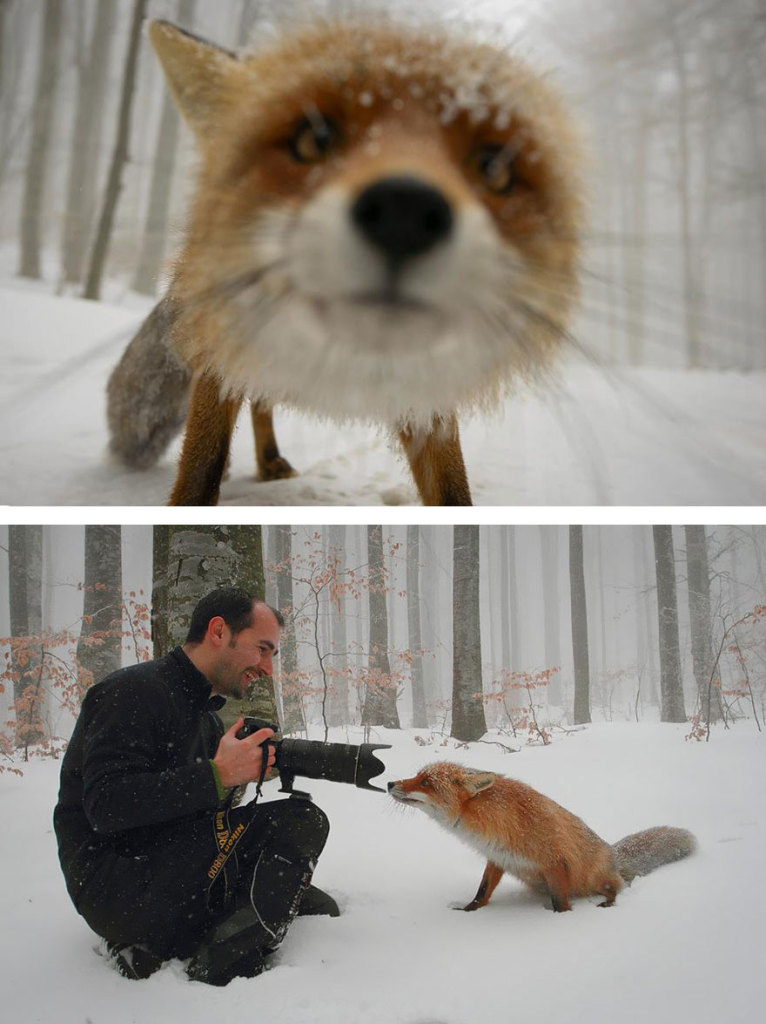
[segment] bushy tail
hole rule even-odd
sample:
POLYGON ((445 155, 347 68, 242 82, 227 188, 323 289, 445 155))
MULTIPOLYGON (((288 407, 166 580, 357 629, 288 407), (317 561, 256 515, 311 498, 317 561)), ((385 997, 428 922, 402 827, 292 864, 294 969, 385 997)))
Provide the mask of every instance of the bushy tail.
POLYGON ((695 837, 685 829, 667 826, 659 826, 626 836, 613 846, 616 858, 617 869, 626 882, 630 882, 636 876, 646 875, 660 866, 683 858, 693 853, 697 845, 695 837))
POLYGON ((173 437, 181 431, 186 418, 192 374, 174 352, 170 341, 177 312, 174 301, 167 294, 154 308, 143 323, 110 376, 107 387, 107 415, 112 453, 125 464, 138 468, 147 468, 154 465, 173 437))

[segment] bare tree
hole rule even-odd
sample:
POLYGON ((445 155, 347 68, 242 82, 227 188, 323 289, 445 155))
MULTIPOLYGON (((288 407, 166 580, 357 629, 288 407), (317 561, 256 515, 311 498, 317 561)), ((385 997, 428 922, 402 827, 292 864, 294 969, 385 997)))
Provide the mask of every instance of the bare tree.
POLYGON ((275 539, 274 562, 278 569, 276 576, 277 595, 276 603, 285 620, 285 627, 280 644, 280 671, 283 719, 283 728, 285 732, 296 732, 305 726, 300 697, 296 687, 298 671, 298 662, 293 614, 293 586, 291 563, 293 531, 290 526, 276 525, 269 528, 275 539))
POLYGON ((451 736, 465 742, 478 740, 487 730, 482 693, 482 662, 480 616, 480 535, 478 526, 455 524, 453 531, 453 687, 451 736))
POLYGON ((682 684, 674 548, 671 526, 655 525, 653 529, 658 609, 661 695, 661 721, 666 722, 686 722, 682 684))
POLYGON ((99 0, 95 12, 95 19, 87 59, 79 69, 76 107, 67 185, 66 211, 62 236, 62 264, 64 282, 75 283, 82 279, 86 251, 95 209, 94 198, 97 183, 98 161, 106 99, 111 48, 117 11, 117 0, 99 0))
MULTIPOLYGON (((166 245, 173 182, 181 120, 170 90, 165 90, 157 138, 143 235, 134 282, 134 290, 149 295, 154 295, 166 245)), ((179 24, 186 29, 193 28, 196 0, 179 0, 177 14, 179 24)))
POLYGON ((381 726, 398 729, 400 725, 396 703, 397 696, 396 689, 392 684, 388 647, 388 620, 386 602, 386 576, 383 559, 382 526, 368 525, 367 530, 369 577, 370 642, 369 669, 369 679, 362 717, 362 724, 366 726, 381 726))
POLYGON ((569 530, 570 593, 574 667, 575 677, 574 724, 590 723, 590 678, 587 607, 584 566, 583 543, 583 527, 579 525, 570 525, 569 530))
MULTIPOLYGON (((348 645, 345 595, 341 594, 336 604, 330 600, 328 609, 330 642, 328 647, 332 653, 330 673, 334 682, 328 699, 327 718, 329 726, 338 726, 347 724, 349 720, 348 704, 349 700, 348 677, 348 645)), ((332 558, 336 558, 341 566, 346 565, 346 526, 333 524, 329 526, 328 537, 329 551, 332 558)))
POLYGON ((11 638, 20 641, 35 637, 40 637, 39 654, 29 642, 25 643, 23 656, 18 656, 12 642, 11 653, 14 676, 14 698, 16 709, 16 742, 26 747, 42 738, 42 734, 35 724, 39 721, 39 715, 31 710, 30 696, 40 691, 43 670, 42 611, 42 570, 43 526, 8 525, 9 553, 9 597, 11 638), (20 716, 28 724, 23 727, 20 722, 20 716))
POLYGON ((30 144, 27 161, 21 217, 21 252, 19 274, 24 277, 41 278, 41 237, 43 208, 48 177, 50 141, 57 93, 57 84, 63 8, 59 0, 46 0, 42 25, 42 34, 30 144))
MULTIPOLYGON (((187 634, 192 611, 199 600, 207 593, 222 586, 240 586, 262 600, 264 593, 264 581, 260 526, 172 526, 155 528, 159 551, 168 558, 164 568, 155 561, 155 573, 153 597, 158 596, 164 603, 163 613, 153 608, 155 658, 168 652, 158 648, 158 638, 165 635, 169 646, 182 644, 187 634), (156 623, 161 614, 167 619, 160 629, 156 623), (162 534, 163 529, 167 530, 167 540, 162 534)), ((242 700, 228 700, 221 715, 225 723, 230 724, 241 714, 252 715, 278 723, 278 711, 272 679, 263 679, 251 684, 242 700)))
MULTIPOLYGON (((559 528, 555 526, 539 526, 542 568, 545 663, 547 668, 561 667, 559 587, 559 528)), ((552 675, 549 690, 549 699, 552 704, 559 704, 562 699, 561 672, 552 675)))
POLYGON ((87 683, 97 682, 121 666, 122 626, 122 531, 119 525, 85 525, 83 622, 77 647, 77 660, 87 675, 87 683))
POLYGON ((408 628, 408 644, 411 655, 412 721, 413 728, 426 728, 428 723, 426 713, 422 647, 420 580, 420 526, 410 525, 407 528, 406 554, 407 604, 408 628))
POLYGON ((89 264, 83 297, 89 299, 99 299, 101 290, 101 285, 118 202, 122 184, 123 171, 128 159, 128 151, 136 75, 143 20, 145 16, 148 0, 134 0, 132 20, 123 80, 116 140, 104 194, 103 203, 89 264))
MULTIPOLYGON (((700 701, 706 705, 713 655, 712 620, 710 590, 710 574, 705 526, 688 525, 684 527, 686 546, 687 580, 693 672, 700 701)), ((716 721, 721 717, 720 690, 716 689, 716 699, 712 704, 711 713, 716 721)))

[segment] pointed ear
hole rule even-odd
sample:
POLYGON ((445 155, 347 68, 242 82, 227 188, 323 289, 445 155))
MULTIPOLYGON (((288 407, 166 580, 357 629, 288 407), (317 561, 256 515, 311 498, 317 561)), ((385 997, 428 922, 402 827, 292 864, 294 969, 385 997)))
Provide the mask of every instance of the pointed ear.
POLYGON ((147 34, 159 58, 175 100, 184 117, 198 136, 202 136, 210 124, 215 123, 227 100, 228 84, 240 64, 235 54, 208 42, 163 20, 154 20, 149 23, 147 34))
POLYGON ((480 773, 478 772, 469 776, 466 780, 466 787, 471 797, 474 797, 483 791, 491 787, 494 783, 496 779, 496 775, 492 773, 480 773))

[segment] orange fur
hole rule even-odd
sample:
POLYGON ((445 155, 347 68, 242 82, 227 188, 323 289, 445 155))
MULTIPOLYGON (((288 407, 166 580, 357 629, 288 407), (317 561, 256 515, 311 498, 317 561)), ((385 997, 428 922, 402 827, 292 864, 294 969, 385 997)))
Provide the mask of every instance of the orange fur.
MULTIPOLYGON (((262 438, 256 440, 261 476, 289 475, 291 468, 279 458, 265 469, 264 450, 276 450, 272 426, 257 418, 279 402, 340 420, 383 422, 402 443, 422 499, 427 505, 472 503, 457 429, 458 414, 494 402, 510 380, 545 369, 567 331, 578 291, 577 268, 582 207, 579 144, 570 119, 548 83, 510 53, 470 37, 470 33, 360 13, 305 25, 260 50, 237 57, 163 22, 151 22, 149 33, 179 107, 195 134, 201 159, 198 179, 166 306, 173 309, 172 348, 196 379, 173 503, 214 503, 229 444, 232 405, 251 399, 262 438), (357 216, 358 200, 383 185, 404 183, 442 211, 411 214, 406 199, 383 223, 416 224, 432 234, 422 248, 394 249, 357 216)), ((115 450, 131 453, 144 443, 111 418, 115 450)), ((111 392, 139 389, 137 369, 117 370, 111 392)))
POLYGON ((446 761, 425 766, 416 776, 390 783, 388 788, 393 799, 424 809, 432 818, 489 858, 476 897, 462 909, 474 910, 486 905, 504 872, 512 873, 533 890, 549 895, 554 911, 571 910, 570 897, 603 896, 600 906, 611 906, 627 879, 692 852, 694 840, 685 830, 660 827, 629 837, 631 863, 643 857, 640 871, 622 864, 622 850, 603 841, 582 820, 527 784, 492 773, 480 772, 446 761))

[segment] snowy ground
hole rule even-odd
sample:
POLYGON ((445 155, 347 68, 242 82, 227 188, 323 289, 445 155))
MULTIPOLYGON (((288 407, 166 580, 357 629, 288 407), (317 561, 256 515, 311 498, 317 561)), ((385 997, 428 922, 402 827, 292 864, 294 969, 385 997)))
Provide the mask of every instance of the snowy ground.
MULTIPOLYGON (((463 445, 476 505, 766 505, 766 374, 639 370, 611 372, 568 362, 562 368, 558 387, 541 392, 521 392, 496 415, 472 417, 463 424, 463 445)), ((54 297, 37 289, 9 282, 0 288, 0 349, 7 372, 0 379, 0 504, 39 506, 76 505, 163 505, 173 480, 178 444, 149 472, 132 472, 110 462, 106 452, 105 381, 143 315, 135 309, 54 297)), ((383 432, 366 426, 343 428, 280 410, 276 418, 280 447, 300 473, 294 479, 265 484, 253 481, 252 440, 244 422, 235 436, 231 473, 222 491, 222 505, 397 505, 418 503, 404 462, 383 432)))
POLYGON ((330 838, 314 878, 336 896, 343 912, 339 919, 297 919, 269 972, 254 980, 237 979, 222 991, 187 981, 177 961, 142 983, 121 978, 94 952, 95 938, 69 904, 58 868, 50 818, 57 791, 57 762, 35 762, 25 766, 24 778, 0 774, 2 897, 3 938, 0 953, 0 983, 7 1019, 15 1024, 123 1024, 161 1021, 207 1024, 212 1020, 251 1020, 309 1024, 506 1024, 511 1020, 549 1024, 643 1024, 752 1022, 763 1012, 766 988, 763 966, 766 900, 761 882, 766 853, 766 806, 762 798, 766 742, 751 723, 740 723, 728 733, 716 732, 708 745, 683 741, 687 726, 599 724, 569 735, 557 734, 553 746, 507 754, 487 744, 417 747, 410 732, 382 734, 395 747, 383 754, 387 767, 382 781, 410 774, 429 760, 448 758, 522 778, 580 814, 602 837, 613 840, 636 829, 664 822, 686 826, 698 835, 700 850, 694 857, 633 882, 609 912, 596 907, 596 900, 577 900, 572 913, 556 915, 514 881, 504 878, 488 907, 471 915, 454 912, 449 904, 473 897, 484 866, 476 855, 415 810, 397 806, 387 797, 332 783, 306 783, 333 823, 330 838))

